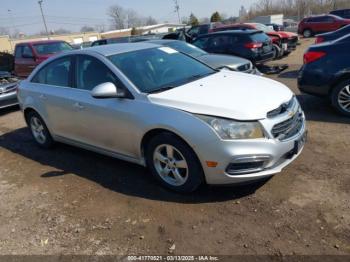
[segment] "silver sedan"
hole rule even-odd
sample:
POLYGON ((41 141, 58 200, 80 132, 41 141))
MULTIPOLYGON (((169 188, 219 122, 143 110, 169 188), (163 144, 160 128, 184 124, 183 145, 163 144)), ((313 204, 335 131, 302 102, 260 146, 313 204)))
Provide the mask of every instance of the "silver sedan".
POLYGON ((304 114, 292 92, 283 84, 258 76, 225 70, 217 71, 189 56, 167 47, 149 43, 117 44, 67 52, 49 59, 36 68, 28 78, 20 83, 18 91, 18 99, 26 121, 37 144, 48 149, 56 141, 70 144, 148 167, 155 178, 166 187, 181 192, 194 191, 201 183, 216 184, 230 184, 256 180, 267 177, 279 172, 300 154, 304 146, 306 130, 304 114))

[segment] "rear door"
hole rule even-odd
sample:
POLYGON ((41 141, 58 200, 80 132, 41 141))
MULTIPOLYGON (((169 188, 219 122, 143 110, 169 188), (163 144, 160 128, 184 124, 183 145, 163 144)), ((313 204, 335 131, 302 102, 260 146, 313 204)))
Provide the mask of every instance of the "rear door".
POLYGON ((46 121, 54 135, 67 138, 74 139, 76 138, 77 126, 73 119, 74 107, 74 103, 72 99, 73 87, 73 56, 65 56, 55 60, 44 67, 33 77, 32 82, 37 84, 33 85, 35 89, 36 102, 45 116, 46 121))

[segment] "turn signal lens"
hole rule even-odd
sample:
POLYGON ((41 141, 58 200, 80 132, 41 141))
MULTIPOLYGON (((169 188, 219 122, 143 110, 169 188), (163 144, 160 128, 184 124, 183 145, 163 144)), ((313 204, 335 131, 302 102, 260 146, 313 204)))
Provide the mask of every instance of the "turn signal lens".
POLYGON ((207 166, 209 167, 213 167, 213 168, 217 166, 219 164, 217 162, 211 161, 206 161, 207 166))

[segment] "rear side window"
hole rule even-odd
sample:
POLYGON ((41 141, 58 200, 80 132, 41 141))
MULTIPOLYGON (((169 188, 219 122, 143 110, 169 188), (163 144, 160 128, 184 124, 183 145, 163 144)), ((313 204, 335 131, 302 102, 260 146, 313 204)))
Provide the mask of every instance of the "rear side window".
POLYGON ((203 37, 201 38, 197 38, 192 44, 202 49, 206 49, 207 48, 207 44, 209 39, 209 37, 203 37))
POLYGON ((207 44, 207 48, 209 52, 218 53, 225 53, 236 41, 237 43, 237 37, 228 35, 217 35, 219 36, 211 37, 207 44))
POLYGON ((50 63, 43 68, 33 77, 32 82, 37 83, 55 86, 68 87, 72 87, 71 75, 72 65, 71 57, 65 57, 56 60, 50 63))
POLYGON ((110 82, 120 85, 116 83, 116 78, 109 68, 96 58, 90 56, 84 55, 77 56, 76 73, 76 88, 90 91, 91 90, 98 85, 103 83, 110 82))
POLYGON ((262 33, 258 33, 250 35, 249 34, 249 39, 253 40, 255 42, 262 43, 267 41, 268 39, 269 41, 269 37, 266 34, 262 33))

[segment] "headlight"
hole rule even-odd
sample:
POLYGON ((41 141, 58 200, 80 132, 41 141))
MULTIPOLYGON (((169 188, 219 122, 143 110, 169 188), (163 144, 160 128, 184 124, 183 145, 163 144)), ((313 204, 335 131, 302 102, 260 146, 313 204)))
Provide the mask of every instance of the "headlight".
POLYGON ((258 122, 240 122, 228 119, 221 118, 202 115, 196 115, 196 116, 210 125, 222 139, 226 140, 239 139, 248 139, 265 138, 264 133, 261 126, 258 122))

